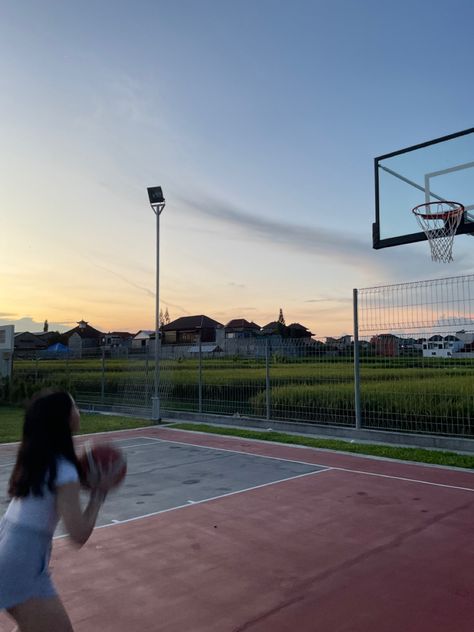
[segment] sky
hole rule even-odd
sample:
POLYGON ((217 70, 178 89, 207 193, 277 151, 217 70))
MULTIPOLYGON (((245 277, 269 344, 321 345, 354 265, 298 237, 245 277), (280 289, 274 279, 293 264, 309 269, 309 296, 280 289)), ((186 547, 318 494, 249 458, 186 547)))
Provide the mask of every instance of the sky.
POLYGON ((224 324, 233 318, 245 318, 263 325, 277 318, 281 307, 287 322, 301 322, 319 338, 352 332, 351 289, 474 273, 471 236, 457 237, 453 265, 431 263, 427 243, 372 250, 374 206, 373 157, 474 126, 473 39, 474 5, 470 0, 399 0, 395 3, 370 0, 170 0, 0 1, 0 324, 14 324, 17 331, 40 331, 46 318, 51 328, 66 331, 82 318, 101 331, 135 331, 154 328, 156 226, 145 188, 161 185, 167 202, 160 221, 160 304, 173 318, 203 313, 224 324))

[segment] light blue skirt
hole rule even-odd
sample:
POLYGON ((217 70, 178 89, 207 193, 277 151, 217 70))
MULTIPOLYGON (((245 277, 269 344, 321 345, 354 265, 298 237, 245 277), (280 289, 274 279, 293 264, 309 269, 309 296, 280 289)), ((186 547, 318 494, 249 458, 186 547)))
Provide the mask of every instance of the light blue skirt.
POLYGON ((34 530, 25 526, 15 524, 2 517, 0 521, 0 609, 9 608, 24 602, 31 598, 44 598, 55 597, 57 593, 49 573, 49 562, 52 545, 52 535, 34 530))

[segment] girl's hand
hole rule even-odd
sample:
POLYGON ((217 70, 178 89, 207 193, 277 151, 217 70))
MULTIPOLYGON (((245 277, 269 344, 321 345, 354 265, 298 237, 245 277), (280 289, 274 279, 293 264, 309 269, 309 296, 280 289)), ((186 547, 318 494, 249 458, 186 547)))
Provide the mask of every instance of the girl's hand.
POLYGON ((88 463, 89 467, 85 479, 88 486, 94 491, 100 492, 106 495, 109 490, 113 487, 117 480, 117 476, 123 467, 123 462, 119 460, 114 463, 107 466, 100 463, 96 463, 93 458, 92 453, 86 445, 86 451, 88 458, 88 463))

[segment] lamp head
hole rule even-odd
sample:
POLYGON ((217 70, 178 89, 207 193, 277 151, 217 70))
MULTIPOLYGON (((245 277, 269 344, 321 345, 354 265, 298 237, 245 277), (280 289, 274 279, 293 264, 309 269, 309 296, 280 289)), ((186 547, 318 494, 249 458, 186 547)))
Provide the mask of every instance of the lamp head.
POLYGON ((165 199, 163 195, 162 188, 158 186, 159 187, 149 187, 147 188, 149 200, 152 207, 160 206, 164 206, 165 202, 165 199))

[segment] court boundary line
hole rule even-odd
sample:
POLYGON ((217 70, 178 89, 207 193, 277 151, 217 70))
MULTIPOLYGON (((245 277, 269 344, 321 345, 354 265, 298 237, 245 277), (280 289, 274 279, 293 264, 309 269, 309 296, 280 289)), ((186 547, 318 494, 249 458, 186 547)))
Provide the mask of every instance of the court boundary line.
POLYGON ((388 478, 408 482, 430 485, 445 488, 474 492, 474 488, 458 486, 430 481, 425 481, 418 479, 394 475, 390 475, 348 468, 344 468, 336 466, 327 466, 320 464, 303 461, 281 458, 273 456, 260 455, 256 455, 250 452, 234 450, 227 448, 219 448, 212 446, 202 446, 202 445, 157 438, 148 437, 158 442, 164 442, 177 443, 181 445, 190 445, 194 447, 201 447, 206 449, 217 450, 240 454, 245 454, 249 456, 255 456, 289 462, 318 467, 328 468, 322 471, 332 470, 358 474, 362 474, 384 478, 388 478))
POLYGON ((344 468, 335 466, 329 468, 332 470, 346 472, 353 474, 360 474, 364 475, 397 480, 428 485, 450 489, 465 491, 473 493, 474 492, 474 488, 465 487, 433 482, 434 481, 426 481, 404 477, 364 471, 354 470, 356 469, 344 468))
MULTIPOLYGON (((227 435, 196 430, 188 430, 175 427, 171 424, 163 426, 159 429, 172 431, 178 433, 188 433, 219 438, 244 441, 261 444, 282 446, 284 447, 328 453, 332 453, 352 457, 392 463, 398 463, 422 467, 469 473, 474 473, 473 469, 454 466, 401 459, 390 457, 366 454, 362 453, 312 446, 308 446, 248 437, 242 437, 238 435, 227 435)), ((436 452, 442 452, 446 450, 439 448, 417 447, 401 444, 394 444, 379 442, 368 442, 364 440, 361 444, 396 448, 417 449, 436 452)), ((347 438, 296 433, 287 432, 291 436, 299 436, 306 438, 337 440, 343 441, 349 444, 353 443, 359 443, 357 439, 351 440, 347 438)), ((228 427, 237 429, 254 431, 259 432, 265 432, 265 430, 250 427, 221 425, 215 427, 226 428, 228 427)), ((474 452, 460 452, 453 450, 448 450, 454 454, 464 456, 474 456, 474 452)), ((278 432, 285 433, 276 429, 272 428, 270 432, 278 432)), ((181 422, 184 423, 194 423, 192 422, 181 422)))
MULTIPOLYGON (((321 469, 296 475, 250 487, 203 499, 172 507, 122 520, 115 520, 112 522, 94 527, 94 531, 101 529, 120 525, 167 513, 177 510, 192 507, 214 501, 264 488, 298 479, 315 475, 328 471, 332 468, 328 467, 325 469, 321 469)), ((67 538, 69 534, 61 534, 63 535, 54 536, 52 540, 57 540, 67 538)))

